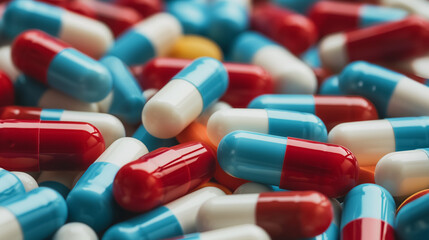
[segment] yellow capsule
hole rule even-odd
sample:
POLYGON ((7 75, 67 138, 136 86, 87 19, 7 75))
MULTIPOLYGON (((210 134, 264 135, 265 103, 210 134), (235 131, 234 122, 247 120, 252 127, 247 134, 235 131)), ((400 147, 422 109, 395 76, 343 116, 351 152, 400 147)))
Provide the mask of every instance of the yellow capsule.
POLYGON ((214 58, 222 62, 223 57, 222 52, 219 46, 214 42, 209 39, 199 36, 191 35, 187 35, 182 37, 177 40, 169 54, 169 57, 177 58, 190 59, 194 59, 205 56, 214 58))

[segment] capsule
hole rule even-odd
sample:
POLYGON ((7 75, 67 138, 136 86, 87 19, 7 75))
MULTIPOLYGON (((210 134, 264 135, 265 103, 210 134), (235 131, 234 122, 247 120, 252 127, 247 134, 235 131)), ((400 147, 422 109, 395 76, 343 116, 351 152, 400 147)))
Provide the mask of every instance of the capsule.
POLYGON ((324 195, 313 191, 298 192, 272 192, 256 194, 232 195, 223 196, 211 199, 204 203, 201 207, 198 213, 198 230, 205 231, 245 224, 256 224, 265 230, 273 240, 290 238, 291 239, 296 239, 315 236, 325 231, 329 226, 333 217, 332 205, 324 195))
POLYGON ((112 87, 112 79, 107 69, 98 62, 72 48, 67 44, 46 34, 46 33, 36 30, 31 30, 20 34, 15 40, 12 46, 12 59, 17 68, 31 77, 46 85, 61 91, 73 97, 85 102, 94 102, 99 101, 108 95, 112 87))
POLYGON ((265 109, 265 108, 281 110, 304 112, 314 114, 320 118, 324 123, 328 130, 341 123, 348 122, 370 120, 378 119, 378 114, 373 104, 364 98, 360 97, 346 96, 330 96, 296 95, 263 95, 254 99, 248 106, 248 108, 256 108, 265 109))
POLYGON ((122 137, 125 137, 125 130, 123 124, 115 117, 109 114, 86 112, 70 111, 59 109, 46 109, 29 107, 11 106, 0 108, 0 119, 10 119, 51 121, 84 122, 89 123, 96 127, 101 133, 105 142, 106 147, 107 147, 116 140, 122 137))
POLYGON ((87 225, 82 223, 76 222, 72 223, 68 223, 64 225, 60 228, 58 230, 53 237, 52 240, 72 240, 77 239, 94 240, 98 240, 98 238, 95 232, 87 225))
POLYGON ((325 80, 321 85, 319 90, 319 94, 322 95, 341 96, 346 95, 340 90, 339 85, 339 79, 338 75, 333 75, 325 80))
POLYGON ((176 18, 167 13, 159 13, 143 20, 136 24, 130 29, 120 35, 113 45, 107 53, 107 56, 116 56, 128 66, 142 64, 146 62, 153 57, 166 55, 169 51, 175 42, 182 34, 182 27, 176 18))
POLYGON ((245 32, 237 37, 231 48, 231 59, 234 61, 246 63, 251 63, 263 67, 273 77, 275 89, 274 89, 277 93, 302 94, 309 94, 314 93, 317 89, 317 81, 314 72, 305 64, 286 49, 282 47, 265 37, 255 32, 245 32))
POLYGON ((0 70, 4 72, 8 76, 10 80, 14 83, 20 74, 19 70, 16 68, 12 61, 11 54, 11 46, 9 45, 5 45, 0 47, 0 70))
POLYGON ((136 80, 123 62, 115 57, 110 56, 102 59, 100 61, 109 71, 113 80, 113 86, 112 90, 108 96, 100 102, 98 104, 101 112, 109 113, 117 116, 125 122, 131 124, 139 123, 143 107, 147 100, 144 96, 142 90, 136 80))
POLYGON ((94 13, 96 19, 102 22, 107 25, 112 32, 115 38, 118 36, 129 28, 143 19, 142 15, 134 9, 126 6, 115 5, 111 3, 98 1, 72 1, 69 5, 78 3, 83 4, 81 8, 85 8, 86 10, 94 13))
POLYGON ((0 141, 0 166, 8 170, 21 171, 62 170, 84 170, 105 150, 105 144, 101 133, 92 124, 77 122, 57 122, 34 120, 0 120, 0 132, 1 136, 0 141))
POLYGON ((0 70, 0 106, 2 106, 13 105, 15 101, 15 92, 14 87, 12 82, 6 73, 0 70))
MULTIPOLYGON (((265 71, 262 67, 248 64, 229 63, 223 63, 229 77, 229 85, 227 91, 220 99, 236 107, 244 107, 254 98, 262 94, 272 93, 274 85, 271 75, 265 71)), ((138 78, 140 85, 145 89, 153 88, 158 89, 162 88, 176 74, 193 61, 190 60, 166 58, 155 58, 144 66, 138 78)))
POLYGON ((324 66, 335 71, 339 71, 350 62, 358 60, 364 60, 374 62, 388 62, 393 60, 399 60, 418 56, 423 54, 429 50, 427 43, 429 40, 429 22, 417 16, 412 16, 400 21, 391 22, 352 31, 345 33, 340 33, 331 35, 322 40, 319 46, 321 59, 324 66))
POLYGON ((30 175, 23 173, 15 174, 4 169, 0 167, 0 202, 7 200, 17 195, 23 194, 37 187, 37 183, 34 184, 32 181, 36 182, 30 175), (32 180, 27 179, 33 179, 32 180))
POLYGON ((137 139, 144 143, 147 148, 148 148, 149 152, 151 152, 159 148, 164 147, 170 147, 179 144, 179 142, 174 138, 163 139, 157 138, 153 136, 145 129, 143 125, 140 125, 137 130, 136 130, 132 136, 132 137, 137 139))
POLYGON ((348 65, 342 72, 339 77, 339 84, 340 90, 346 94, 351 94, 360 95, 369 99, 376 107, 380 117, 397 117, 416 116, 429 115, 429 107, 427 103, 429 100, 429 88, 403 75, 369 63, 359 61, 348 65))
POLYGON ((289 111, 284 111, 265 109, 235 109, 222 110, 213 114, 210 118, 207 125, 207 132, 213 144, 218 145, 222 138, 229 133, 238 130, 243 130, 286 137, 293 137, 322 142, 327 142, 327 131, 323 122, 316 116, 312 114, 289 111))
POLYGON ((393 198, 388 191, 378 185, 372 184, 363 184, 355 187, 348 193, 344 201, 341 222, 341 239, 353 240, 368 239, 392 240, 395 239, 394 223, 395 217, 395 210, 396 206, 393 198))
POLYGON ((177 40, 170 51, 168 55, 169 57, 183 59, 195 59, 201 57, 211 57, 220 61, 224 60, 223 59, 223 54, 221 49, 216 43, 209 39, 200 36, 194 35, 185 35, 177 40))
POLYGON ((208 7, 210 12, 209 13, 210 18, 208 27, 206 31, 206 35, 217 43, 224 51, 229 49, 231 42, 238 36, 248 28, 249 24, 249 16, 250 0, 217 0, 210 2, 208 7))
POLYGON ((409 14, 406 10, 381 6, 367 4, 344 2, 323 2, 321 1, 312 6, 309 13, 309 17, 316 25, 321 37, 334 33, 359 29, 383 23, 402 20, 409 14))
POLYGON ((210 15, 208 6, 205 2, 195 1, 166 1, 165 10, 169 13, 173 15, 182 25, 184 34, 189 34, 202 35, 204 36, 208 28, 210 21, 210 15))
POLYGON ((140 13, 144 18, 146 18, 157 13, 162 11, 164 7, 163 1, 161 0, 138 0, 140 1, 132 0, 108 0, 113 2, 117 5, 130 7, 130 8, 134 9, 140 13))
POLYGON ((418 239, 426 239, 429 234, 429 228, 427 227, 429 223, 429 195, 427 194, 420 197, 402 207, 402 209, 398 212, 395 223, 395 228, 397 236, 401 239, 407 240, 418 239))
POLYGON ((113 223, 119 209, 113 198, 113 192, 112 188, 114 179, 116 174, 122 166, 134 160, 147 153, 148 151, 144 144, 137 140, 132 138, 122 138, 117 140, 108 148, 100 156, 84 173, 77 182, 75 186, 70 192, 67 197, 67 203, 69 210, 69 220, 80 222, 87 224, 97 232, 104 230, 113 223))
POLYGON ((13 1, 7 7, 2 19, 3 23, 2 32, 10 38, 14 38, 23 32, 32 29, 39 29, 70 44, 75 48, 95 58, 99 58, 109 49, 113 42, 113 35, 107 26, 100 22, 84 16, 76 14, 61 8, 40 2, 34 1, 13 1))
POLYGON ((421 190, 423 190, 429 187, 429 148, 422 149, 419 149, 407 151, 403 151, 390 153, 382 157, 377 164, 375 172, 375 180, 377 184, 385 188, 395 197, 399 197, 408 196, 421 190))
POLYGON ((67 219, 67 207, 65 202, 61 195, 55 191, 44 187, 39 187, 25 194, 15 196, 0 204, 0 214, 2 217, 2 223, 0 233, 0 239, 28 239, 41 240, 46 239, 65 223, 67 219))
POLYGON ((271 3, 262 3, 257 5, 252 9, 251 20, 251 27, 252 29, 261 33, 278 43, 294 54, 297 55, 301 54, 316 42, 318 38, 318 33, 315 25, 311 20, 304 16, 289 10, 282 8, 271 3))
POLYGON ((196 232, 197 214, 200 207, 203 203, 212 198, 225 195, 223 191, 214 187, 206 187, 186 195, 165 205, 157 208, 151 211, 128 220, 114 225, 107 230, 102 239, 103 240, 115 240, 119 239, 124 240, 155 240, 173 237, 196 232))
POLYGON ((17 97, 17 104, 25 106, 33 106, 42 108, 63 109, 76 111, 93 112, 98 112, 99 109, 96 103, 87 103, 71 97, 65 94, 54 89, 49 88, 40 83, 33 79, 25 75, 20 75, 14 84, 17 97))
POLYGON ((189 65, 173 77, 171 81, 168 83, 149 100, 143 109, 142 118, 143 124, 149 133, 158 138, 170 138, 176 136, 183 130, 194 120, 212 103, 218 100, 225 92, 228 86, 228 76, 226 70, 220 62, 212 58, 204 57, 195 60, 189 65))
POLYGON ((331 223, 327 230, 321 234, 311 238, 307 238, 304 240, 335 240, 339 239, 339 230, 341 217, 342 209, 341 204, 335 199, 330 199, 331 205, 332 203, 333 213, 333 218, 331 223))
POLYGON ((257 133, 241 131, 235 131, 225 136, 220 143, 218 149, 218 160, 221 167, 232 176, 260 183, 278 186, 283 189, 294 190, 315 190, 325 194, 329 197, 335 197, 344 196, 357 182, 359 169, 356 159, 350 151, 342 146, 322 143, 299 139, 282 137, 257 133))
POLYGON ((261 228, 255 225, 249 224, 245 224, 241 225, 235 226, 204 232, 200 233, 196 233, 185 235, 181 237, 173 238, 169 240, 214 240, 220 239, 225 240, 269 240, 271 239, 267 233, 261 228))
POLYGON ((318 0, 272 0, 273 3, 287 9, 291 9, 292 10, 300 13, 303 14, 307 13, 307 12, 318 0))
POLYGON ((403 9, 407 11, 411 14, 414 14, 422 17, 426 19, 429 19, 429 4, 425 1, 417 1, 397 0, 377 0, 377 2, 379 2, 384 5, 392 7, 399 8, 403 9))
POLYGON ((337 126, 330 131, 328 135, 328 142, 341 145, 350 149, 355 155, 360 165, 365 166, 376 165, 379 160, 385 155, 392 152, 410 150, 429 147, 429 134, 428 129, 429 121, 429 117, 408 117, 404 118, 393 118, 378 120, 349 123, 344 123, 337 126))
POLYGON ((161 148, 151 152, 125 165, 118 171, 113 184, 113 192, 116 202, 123 208, 129 211, 142 212, 150 210, 160 205, 165 204, 182 196, 185 195, 201 184, 208 181, 213 175, 215 167, 215 153, 207 146, 199 142, 190 142, 167 148, 161 148))
POLYGON ((425 85, 429 87, 429 72, 427 68, 426 67, 429 63, 429 58, 428 54, 423 56, 414 58, 401 61, 399 61, 393 64, 393 68, 397 71, 399 70, 404 73, 412 75, 418 77, 423 78, 420 82, 425 85))
POLYGON ((55 190, 62 195, 65 200, 72 187, 73 187, 73 182, 75 178, 79 173, 78 171, 42 171, 37 180, 38 184, 41 186, 50 188, 54 190, 55 190))

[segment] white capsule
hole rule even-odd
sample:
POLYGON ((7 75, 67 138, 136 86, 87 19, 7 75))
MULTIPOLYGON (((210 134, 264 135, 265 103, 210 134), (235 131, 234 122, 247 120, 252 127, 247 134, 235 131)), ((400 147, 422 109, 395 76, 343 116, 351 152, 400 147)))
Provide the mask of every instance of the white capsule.
POLYGON ((387 190, 395 197, 405 197, 417 192, 429 188, 429 164, 428 149, 418 149, 416 150, 393 152, 388 154, 381 158, 376 167, 375 172, 375 181, 377 184, 382 186, 387 190))
POLYGON ((98 238, 94 230, 87 225, 82 223, 76 222, 72 222, 74 223, 68 223, 64 225, 58 230, 57 231, 53 237, 53 240, 98 240, 98 238))
POLYGON ((272 192, 273 190, 269 185, 261 184, 259 183, 249 182, 241 185, 232 193, 235 194, 249 194, 267 192, 272 192))

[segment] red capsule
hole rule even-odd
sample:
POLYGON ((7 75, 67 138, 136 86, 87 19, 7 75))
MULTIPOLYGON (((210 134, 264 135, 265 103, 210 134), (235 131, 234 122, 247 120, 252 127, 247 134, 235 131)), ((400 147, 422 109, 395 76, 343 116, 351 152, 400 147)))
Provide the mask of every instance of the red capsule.
POLYGON ((38 0, 36 1, 43 2, 53 5, 63 8, 64 8, 72 12, 91 18, 96 19, 96 14, 93 9, 88 8, 85 3, 84 1, 72 0, 38 0))
POLYGON ((92 125, 87 123, 69 122, 55 122, 35 120, 2 120, 0 123, 0 167, 12 171, 30 171, 53 170, 84 170, 96 160, 105 149, 105 145, 104 140, 99 130, 92 125))
MULTIPOLYGON (((270 75, 262 68, 255 65, 232 63, 223 63, 229 75, 229 85, 227 91, 221 100, 230 104, 234 107, 245 107, 254 98, 262 94, 271 93, 273 92, 274 84, 270 75)), ((175 75, 186 66, 192 62, 192 60, 168 58, 156 58, 144 65, 143 69, 134 69, 141 72, 138 78, 139 82, 143 89, 149 89, 151 88, 160 89, 175 75)))
POLYGON ((42 108, 32 107, 11 106, 6 106, 8 107, 4 107, 0 108, 0 119, 10 119, 29 120, 39 120, 41 115, 42 108))
POLYGON ((313 22, 306 17, 299 14, 269 3, 256 5, 252 10, 250 21, 251 23, 251 28, 267 36, 273 40, 279 43, 293 53, 297 55, 301 54, 316 42, 318 37, 317 30, 313 22))
POLYGON ((341 33, 330 35, 323 39, 320 45, 320 55, 323 65, 334 70, 339 70, 344 67, 347 63, 358 60, 364 60, 374 62, 384 62, 395 61, 417 56, 424 55, 429 49, 429 21, 416 16, 412 16, 400 21, 386 23, 352 31, 345 33, 341 33))
POLYGON ((163 1, 161 0, 114 0, 115 4, 129 7, 137 11, 145 18, 146 18, 154 14, 162 11, 164 7, 163 5, 163 1))
POLYGON ((215 167, 215 155, 211 148, 202 143, 196 142, 191 142, 168 148, 159 148, 122 167, 118 172, 115 178, 113 186, 113 194, 118 204, 125 209, 131 211, 140 212, 149 210, 178 198, 190 192, 201 184, 208 181, 213 175, 215 167))
POLYGON ((14 88, 13 84, 7 74, 2 71, 0 71, 0 106, 2 106, 13 105, 14 103, 15 94, 14 93, 14 88))
POLYGON ((122 6, 118 6, 113 4, 99 1, 73 1, 68 8, 70 11, 70 7, 77 6, 74 4, 78 3, 95 14, 95 18, 100 21, 105 23, 112 31, 115 37, 116 37, 135 24, 143 19, 142 15, 131 7, 122 6))

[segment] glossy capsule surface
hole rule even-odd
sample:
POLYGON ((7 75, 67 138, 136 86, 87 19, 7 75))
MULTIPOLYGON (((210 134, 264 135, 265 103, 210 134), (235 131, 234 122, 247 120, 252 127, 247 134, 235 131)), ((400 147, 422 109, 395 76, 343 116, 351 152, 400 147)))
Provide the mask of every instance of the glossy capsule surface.
POLYGON ((195 191, 153 210, 117 224, 110 227, 103 236, 102 240, 115 240, 119 239, 128 240, 133 240, 137 239, 142 240, 155 240, 179 236, 185 234, 197 232, 197 214, 202 204, 208 200, 216 197, 226 195, 223 191, 215 187, 205 187, 195 191))
POLYGON ((123 165, 135 160, 148 152, 144 144, 133 138, 122 138, 117 140, 87 169, 67 196, 67 204, 69 211, 69 220, 73 222, 81 222, 86 224, 92 228, 97 232, 104 230, 112 224, 118 215, 119 207, 115 202, 112 188, 114 179, 116 174, 123 165))
POLYGON ((361 97, 347 96, 297 95, 287 94, 289 95, 272 95, 268 94, 266 95, 262 95, 254 99, 249 103, 248 108, 268 109, 272 109, 303 112, 314 114, 320 118, 324 123, 328 130, 341 123, 347 122, 371 120, 378 119, 378 114, 373 104, 366 99, 361 97))
POLYGON ((429 233, 429 228, 426 227, 429 222, 428 214, 429 212, 429 195, 426 194, 422 196, 407 204, 401 208, 396 217, 395 226, 397 235, 402 239, 424 239, 429 233))
POLYGON ((371 26, 386 22, 397 21, 404 18, 409 14, 406 10, 395 8, 391 8, 384 6, 379 6, 361 3, 320 1, 313 5, 309 13, 309 17, 316 25, 320 35, 322 37, 329 34, 346 31, 354 30, 371 26))
MULTIPOLYGON (((274 84, 271 75, 259 66, 249 64, 233 63, 227 62, 223 64, 228 74, 229 80, 228 88, 224 95, 221 97, 221 101, 225 101, 235 107, 245 107, 251 100, 259 95, 273 92, 274 84)), ((140 85, 145 89, 153 88, 158 89, 162 88, 170 79, 182 69, 192 62, 191 60, 168 58, 155 58, 144 65, 138 78, 140 85)))
POLYGON ((267 109, 240 109, 234 108, 215 112, 210 118, 207 124, 207 132, 213 144, 217 145, 225 135, 236 130, 243 130, 287 137, 293 137, 323 142, 327 142, 327 131, 323 122, 316 116, 312 114, 290 111, 283 111, 267 109))
POLYGON ((429 147, 428 129, 429 117, 423 117, 387 118, 389 119, 344 123, 333 128, 328 135, 328 142, 345 146, 353 152, 361 166, 367 166, 376 165, 379 160, 385 155, 392 152, 399 151, 412 150, 418 148, 425 148, 429 147))
POLYGON ((56 170, 84 170, 95 161, 105 148, 104 140, 99 130, 92 125, 87 123, 73 122, 56 122, 36 120, 2 120, 0 123, 0 166, 8 170, 25 171, 56 170))
POLYGON ((355 187, 348 193, 344 201, 341 223, 341 239, 346 240, 374 239, 381 240, 394 240, 395 238, 394 224, 395 218, 395 210, 396 206, 393 198, 387 190, 375 184, 363 184, 355 187))
POLYGON ((334 34, 326 37, 319 45, 321 59, 324 66, 335 71, 338 71, 350 62, 358 60, 389 62, 393 59, 398 60, 423 55, 429 48, 426 43, 429 39, 429 22, 422 18, 416 16, 412 16, 399 21, 390 22, 366 28, 356 30, 345 33, 334 34))
POLYGON ((395 117, 420 116, 429 115, 429 107, 427 103, 429 100, 429 87, 409 78, 404 75, 367 62, 359 61, 350 64, 344 69, 339 76, 339 87, 342 92, 346 94, 351 94, 363 96, 373 102, 377 109, 380 117, 395 117))
POLYGON ((227 72, 221 62, 212 58, 204 57, 195 60, 188 65, 178 73, 147 102, 143 110, 142 117, 142 122, 148 132, 152 135, 159 138, 171 138, 177 135, 183 130, 205 110, 209 106, 216 101, 226 92, 229 83, 227 72))
POLYGON ((146 62, 150 59, 157 56, 163 56, 167 54, 175 42, 182 34, 182 27, 175 17, 167 13, 159 13, 137 23, 131 28, 119 36, 106 55, 118 57, 121 60, 128 66, 142 64, 146 62))
POLYGON ((241 34, 233 41, 230 52, 230 56, 233 61, 254 64, 262 67, 273 77, 274 83, 274 89, 276 93, 299 94, 309 94, 314 93, 317 89, 317 81, 314 73, 310 67, 309 67, 285 48, 279 45, 268 38, 256 32, 249 31, 241 34))
POLYGON ((356 185, 358 178, 358 165, 356 159, 350 151, 342 146, 322 143, 299 139, 282 137, 257 133, 242 131, 235 131, 225 136, 220 143, 218 149, 218 160, 221 167, 228 173, 236 177, 256 182, 278 186, 283 189, 294 190, 316 190, 330 197, 343 196, 349 190, 356 185))
POLYGON ((105 142, 106 147, 107 147, 116 140, 122 137, 125 137, 125 129, 121 122, 115 117, 108 114, 88 112, 70 111, 59 109, 46 109, 31 107, 9 106, 0 108, 0 119, 16 119, 29 120, 31 119, 36 120, 49 121, 86 122, 95 126, 101 133, 105 142))
POLYGON ((31 77, 46 85, 56 89, 82 101, 87 102, 94 102, 102 100, 111 91, 112 85, 112 79, 107 69, 97 61, 74 49, 66 43, 47 34, 41 31, 35 30, 30 30, 19 35, 14 41, 11 54, 13 62, 19 70, 31 77))
POLYGON ((261 228, 255 225, 247 224, 242 225, 229 227, 200 233, 194 233, 182 236, 182 237, 171 238, 170 240, 215 240, 220 238, 224 240, 269 240, 271 239, 267 233, 261 228))
POLYGON ((121 168, 116 175, 113 186, 113 192, 116 202, 122 207, 130 211, 139 212, 147 211, 185 195, 201 184, 208 181, 212 176, 214 172, 215 162, 215 154, 210 148, 202 143, 196 142, 190 142, 167 148, 160 148, 145 155, 134 161, 129 163, 121 168))
POLYGON ((40 240, 48 238, 51 235, 67 221, 67 206, 62 196, 54 190, 45 187, 41 187, 24 194, 14 196, 0 204, 0 212, 2 217, 0 235, 0 239, 31 239, 40 240), (42 221, 39 219, 45 219, 42 221))
POLYGON ((333 212, 331 203, 324 195, 313 191, 293 191, 289 192, 269 192, 257 194, 246 194, 230 195, 214 198, 209 200, 203 204, 198 213, 198 229, 201 231, 206 231, 244 224, 255 224, 263 228, 270 235, 271 239, 286 239, 284 238, 297 239, 315 236, 325 231, 329 226, 333 218, 333 212))

